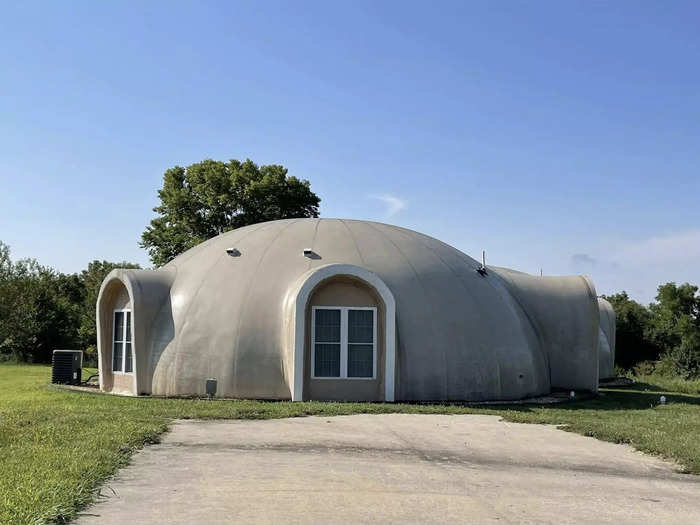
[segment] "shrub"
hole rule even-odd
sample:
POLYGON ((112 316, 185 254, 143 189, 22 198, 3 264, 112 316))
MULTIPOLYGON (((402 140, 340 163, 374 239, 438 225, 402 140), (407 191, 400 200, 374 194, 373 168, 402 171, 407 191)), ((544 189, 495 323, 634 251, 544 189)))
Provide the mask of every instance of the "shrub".
POLYGON ((633 369, 634 376, 646 376, 650 375, 654 373, 656 369, 656 362, 652 361, 642 361, 637 364, 633 369))

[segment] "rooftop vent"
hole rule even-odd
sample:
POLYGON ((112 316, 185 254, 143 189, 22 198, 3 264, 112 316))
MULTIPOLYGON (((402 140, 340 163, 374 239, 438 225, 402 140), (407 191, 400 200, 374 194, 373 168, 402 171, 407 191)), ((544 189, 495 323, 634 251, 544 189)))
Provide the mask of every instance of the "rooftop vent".
POLYGON ((310 248, 304 248, 303 251, 303 255, 311 259, 321 259, 321 256, 319 255, 310 248))

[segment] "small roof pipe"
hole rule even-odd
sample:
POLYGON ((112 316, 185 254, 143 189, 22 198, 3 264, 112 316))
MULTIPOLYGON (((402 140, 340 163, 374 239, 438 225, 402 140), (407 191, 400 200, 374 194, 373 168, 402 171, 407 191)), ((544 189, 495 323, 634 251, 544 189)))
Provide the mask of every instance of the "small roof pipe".
POLYGON ((486 261, 485 250, 482 250, 482 260, 481 267, 477 269, 477 271, 480 275, 485 276, 487 275, 486 265, 486 261))

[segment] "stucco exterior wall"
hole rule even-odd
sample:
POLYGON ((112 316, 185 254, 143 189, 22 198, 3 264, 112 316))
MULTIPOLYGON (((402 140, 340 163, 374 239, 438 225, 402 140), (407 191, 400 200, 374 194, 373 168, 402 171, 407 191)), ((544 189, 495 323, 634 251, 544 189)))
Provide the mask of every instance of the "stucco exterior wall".
POLYGON ((133 373, 126 373, 112 372, 112 385, 109 391, 113 393, 123 394, 128 395, 134 395, 134 378, 133 373))
POLYGON ((599 309, 595 289, 591 281, 586 276, 546 277, 538 277, 503 268, 495 268, 496 273, 506 281, 513 295, 522 306, 536 330, 541 344, 548 356, 550 380, 553 388, 578 389, 596 392, 598 388, 598 373, 599 309))
POLYGON ((385 319, 383 303, 377 293, 361 281, 344 276, 340 276, 325 281, 315 289, 308 302, 306 313, 304 389, 304 399, 315 400, 363 401, 380 401, 384 399, 384 345, 385 319), (377 369, 375 373, 376 379, 315 379, 311 377, 311 342, 312 306, 332 306, 377 307, 377 369))

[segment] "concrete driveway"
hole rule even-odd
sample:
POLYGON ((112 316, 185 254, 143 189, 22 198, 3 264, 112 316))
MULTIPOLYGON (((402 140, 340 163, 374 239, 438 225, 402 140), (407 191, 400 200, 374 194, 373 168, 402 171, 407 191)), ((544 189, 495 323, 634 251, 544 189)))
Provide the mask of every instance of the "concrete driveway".
POLYGON ((673 465, 634 451, 631 447, 601 442, 546 426, 505 423, 496 416, 397 415, 321 417, 258 421, 177 422, 161 444, 147 447, 102 491, 106 498, 85 511, 77 523, 105 525, 263 523, 635 523, 700 523, 700 478, 675 473, 673 465))

